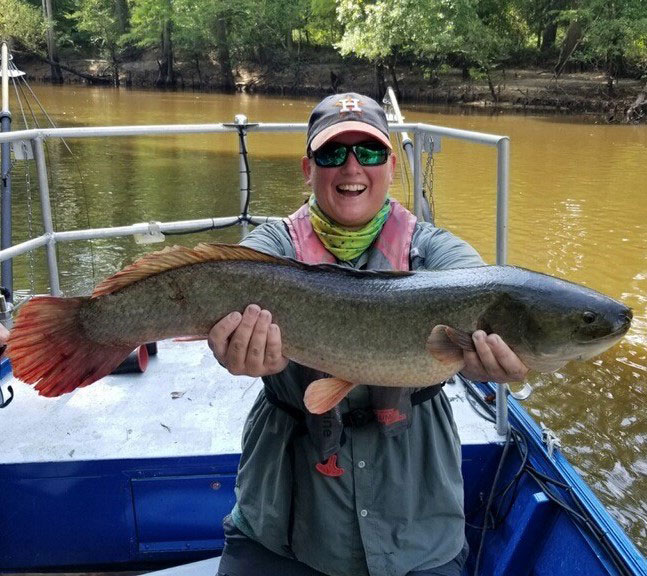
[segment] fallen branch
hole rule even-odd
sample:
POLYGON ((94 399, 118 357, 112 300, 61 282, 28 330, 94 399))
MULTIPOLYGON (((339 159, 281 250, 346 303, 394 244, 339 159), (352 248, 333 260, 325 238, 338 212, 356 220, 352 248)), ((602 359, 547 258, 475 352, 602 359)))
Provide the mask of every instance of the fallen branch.
MULTIPOLYGON (((79 71, 58 62, 57 65, 63 70, 70 73, 80 77, 93 84, 112 84, 113 80, 113 76, 96 76, 79 71)), ((51 65, 54 63, 47 58, 39 54, 35 53, 34 55, 40 60, 51 65)))
POLYGON ((644 112, 642 110, 643 107, 647 106, 647 81, 645 85, 632 104, 630 105, 625 114, 625 123, 633 123, 638 121, 644 116, 644 112))

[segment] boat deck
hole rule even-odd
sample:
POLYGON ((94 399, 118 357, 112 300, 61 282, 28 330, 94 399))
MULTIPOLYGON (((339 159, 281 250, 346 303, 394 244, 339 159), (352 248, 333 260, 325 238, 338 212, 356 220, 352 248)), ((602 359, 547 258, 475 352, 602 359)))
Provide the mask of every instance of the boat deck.
MULTIPOLYGON (((205 342, 183 342, 163 341, 158 344, 158 355, 151 356, 146 373, 113 375, 105 378, 88 387, 57 398, 41 398, 33 388, 8 376, 1 382, 6 395, 7 385, 12 385, 15 395, 11 404, 0 412, 0 436, 3 440, 0 463, 55 462, 140 458, 156 458, 239 453, 242 428, 248 412, 262 385, 261 378, 237 377, 231 375, 215 361, 205 342)), ((463 445, 499 441, 494 425, 475 414, 465 397, 464 387, 459 383, 446 385, 445 390, 451 400, 463 445)))

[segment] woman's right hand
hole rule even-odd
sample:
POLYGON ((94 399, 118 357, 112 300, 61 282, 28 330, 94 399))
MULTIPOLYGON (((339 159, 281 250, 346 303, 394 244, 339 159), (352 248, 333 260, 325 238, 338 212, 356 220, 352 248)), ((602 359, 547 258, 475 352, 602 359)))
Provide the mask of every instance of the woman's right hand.
POLYGON ((282 353, 282 343, 280 330, 278 326, 272 323, 272 317, 270 312, 252 304, 247 307, 242 315, 238 312, 233 312, 223 318, 213 326, 208 335, 208 344, 215 357, 231 374, 258 377, 274 374, 282 371, 288 365, 288 360, 282 353))

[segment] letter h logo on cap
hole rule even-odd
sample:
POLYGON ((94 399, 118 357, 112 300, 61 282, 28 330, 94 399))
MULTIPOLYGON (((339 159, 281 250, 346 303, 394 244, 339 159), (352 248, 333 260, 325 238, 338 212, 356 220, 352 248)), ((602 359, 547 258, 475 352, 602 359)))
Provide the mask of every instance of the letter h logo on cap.
POLYGON ((348 96, 338 101, 335 105, 340 107, 340 114, 355 112, 362 113, 362 110, 360 106, 361 103, 359 99, 355 98, 350 98, 348 96))

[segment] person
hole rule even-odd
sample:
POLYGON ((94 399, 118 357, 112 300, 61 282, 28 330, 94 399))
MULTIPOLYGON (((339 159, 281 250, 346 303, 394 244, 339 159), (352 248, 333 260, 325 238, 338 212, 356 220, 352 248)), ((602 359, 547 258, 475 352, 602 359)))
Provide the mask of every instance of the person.
POLYGON ((4 325, 0 323, 0 358, 3 356, 5 351, 10 332, 4 325))
MULTIPOLYGON (((272 322, 272 312, 251 304, 241 313, 234 311, 213 326, 207 340, 216 359, 233 374, 263 378, 264 386, 251 409, 243 433, 235 506, 223 522, 226 540, 218 574, 222 576, 278 575, 383 576, 459 575, 468 553, 465 537, 460 443, 448 399, 438 386, 420 390, 358 386, 334 409, 318 417, 307 412, 302 399, 306 386, 323 375, 282 356, 281 327, 272 322)), ((387 119, 379 104, 367 96, 351 93, 328 96, 312 110, 307 129, 307 153, 300 166, 312 193, 309 201, 287 219, 258 226, 241 243, 264 252, 313 263, 330 262, 356 269, 440 269, 483 265, 483 261, 473 248, 447 231, 419 221, 387 195, 397 161, 389 140, 387 119)), ((473 334, 476 352, 465 351, 464 375, 471 379, 504 382, 524 379, 528 369, 499 336, 478 331, 473 334)))

